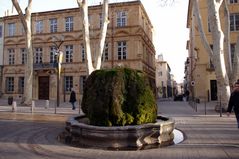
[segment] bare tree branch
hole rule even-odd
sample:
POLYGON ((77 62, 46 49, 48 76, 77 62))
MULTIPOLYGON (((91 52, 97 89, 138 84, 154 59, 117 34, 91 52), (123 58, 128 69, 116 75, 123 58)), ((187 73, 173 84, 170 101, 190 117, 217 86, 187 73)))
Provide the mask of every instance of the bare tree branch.
POLYGON ((230 16, 227 1, 224 1, 223 5, 224 7, 224 20, 225 18, 224 23, 225 23, 224 28, 225 32, 224 30, 224 40, 225 46, 224 50, 225 60, 227 61, 226 63, 226 67, 229 77, 231 77, 232 71, 232 61, 231 56, 230 39, 230 16))
POLYGON ((102 13, 103 19, 102 17, 103 21, 103 25, 101 29, 99 49, 97 54, 96 57, 96 66, 95 64, 96 68, 95 66, 96 69, 100 69, 101 65, 101 58, 103 54, 104 51, 105 41, 106 36, 107 32, 107 27, 109 22, 108 17, 108 0, 104 0, 103 5, 102 13))
POLYGON ((171 6, 176 3, 174 2, 177 0, 159 0, 159 3, 161 7, 171 6))
POLYGON ((88 14, 88 1, 86 0, 77 0, 78 5, 81 11, 82 16, 81 16, 83 20, 84 39, 85 48, 86 54, 87 73, 88 75, 95 70, 94 69, 92 62, 92 59, 90 43, 89 25, 88 14))
POLYGON ((195 8, 194 12, 195 10, 194 14, 195 14, 198 25, 198 28, 201 36, 199 37, 203 40, 201 40, 204 46, 207 51, 210 58, 212 59, 212 57, 213 53, 208 41, 206 37, 205 32, 203 28, 202 20, 199 8, 198 1, 199 0, 194 0, 194 10, 195 8))

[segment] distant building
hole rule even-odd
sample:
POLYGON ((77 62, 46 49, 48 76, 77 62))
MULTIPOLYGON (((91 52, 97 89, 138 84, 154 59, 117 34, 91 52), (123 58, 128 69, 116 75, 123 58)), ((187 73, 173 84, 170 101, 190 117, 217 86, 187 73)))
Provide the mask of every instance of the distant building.
POLYGON ((178 94, 177 85, 178 85, 176 81, 175 82, 175 78, 173 74, 171 74, 171 79, 170 77, 172 90, 172 95, 173 97, 178 94))
POLYGON ((184 88, 184 84, 182 83, 178 83, 176 87, 177 90, 177 94, 184 94, 185 92, 184 88))
POLYGON ((171 69, 169 65, 166 61, 163 60, 163 56, 161 55, 160 54, 156 60, 156 82, 157 94, 159 98, 165 98, 172 97, 173 95, 173 84, 171 78, 171 69))
MULTIPOLYGON (((86 57, 83 39, 82 23, 80 19, 80 13, 79 8, 67 9, 34 13, 32 15, 33 46, 34 56, 34 68, 33 99, 56 99, 57 88, 56 62, 55 49, 53 41, 53 37, 59 40, 64 35, 63 43, 60 48, 64 53, 60 85, 60 101, 68 101, 71 88, 75 89, 78 97, 82 94, 84 82, 87 76, 86 69, 86 57)), ((131 2, 113 3, 109 5, 109 18, 110 22, 108 26, 107 34, 103 57, 103 68, 111 68, 121 66, 137 69, 144 71, 149 77, 151 84, 155 86, 155 49, 152 41, 153 37, 152 32, 153 27, 147 14, 140 0, 131 2)), ((7 97, 10 95, 20 99, 24 90, 24 67, 26 62, 25 35, 19 16, 7 16, 3 17, 3 22, 5 23, 3 77, 3 96, 7 97)), ((99 46, 99 40, 100 30, 102 26, 102 5, 89 6, 90 37, 91 35, 91 47, 93 58, 99 46)))

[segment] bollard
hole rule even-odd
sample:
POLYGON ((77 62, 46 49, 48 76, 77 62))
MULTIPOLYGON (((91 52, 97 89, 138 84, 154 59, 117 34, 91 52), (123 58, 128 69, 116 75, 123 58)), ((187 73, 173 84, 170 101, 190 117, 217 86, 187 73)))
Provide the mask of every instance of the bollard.
POLYGON ((49 107, 49 100, 46 100, 45 109, 48 109, 49 107))
POLYGON ((10 96, 8 98, 8 105, 12 105, 13 103, 13 98, 14 97, 10 96))
POLYGON ((207 108, 206 99, 204 104, 205 110, 205 116, 206 114, 206 110, 207 108))
POLYGON ((79 103, 79 114, 81 114, 81 104, 82 98, 80 94, 79 103))
POLYGON ((79 114, 81 114, 81 105, 79 103, 79 114))
POLYGON ((220 117, 222 117, 222 109, 221 96, 221 92, 219 98, 220 98, 219 100, 220 104, 219 102, 220 112, 220 117))
POLYGON ((197 113, 197 101, 195 104, 195 110, 197 113))
POLYGON ((16 112, 17 110, 17 105, 16 101, 13 101, 12 106, 12 112, 16 112))
POLYGON ((31 110, 32 114, 34 111, 35 105, 35 101, 32 101, 31 110))

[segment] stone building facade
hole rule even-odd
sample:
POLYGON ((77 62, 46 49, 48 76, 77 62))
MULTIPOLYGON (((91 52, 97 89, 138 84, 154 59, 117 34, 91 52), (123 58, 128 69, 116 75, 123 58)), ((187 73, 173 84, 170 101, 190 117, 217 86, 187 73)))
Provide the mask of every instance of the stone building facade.
POLYGON ((3 53, 4 39, 4 27, 3 18, 0 18, 0 98, 2 95, 2 91, 3 93, 2 86, 2 78, 3 72, 2 74, 3 64, 3 53))
POLYGON ((160 98, 166 98, 173 97, 173 92, 172 94, 173 87, 171 75, 171 69, 167 61, 163 60, 163 56, 161 55, 160 54, 156 60, 156 79, 157 97, 160 98))
MULTIPOLYGON (((81 16, 79 8, 67 9, 34 13, 32 15, 33 46, 34 58, 34 66, 33 99, 46 99, 55 100, 57 96, 57 83, 55 46, 61 44, 60 49, 63 53, 63 59, 61 77, 59 83, 60 101, 68 101, 71 88, 74 88, 79 98, 82 95, 84 82, 87 76, 85 62, 86 58, 83 40, 83 36, 81 16)), ((152 41, 153 37, 152 29, 153 27, 147 14, 140 0, 131 2, 113 3, 109 5, 109 18, 110 22, 108 26, 103 58, 103 68, 111 68, 121 66, 142 70, 148 74, 148 75, 153 86, 155 83, 155 49, 152 41)), ((25 35, 19 18, 16 14, 15 16, 6 16, 2 18, 5 26, 3 65, 3 82, 2 84, 4 97, 13 96, 16 98, 21 98, 24 90, 24 67, 26 62, 25 35)), ((89 6, 89 19, 90 27, 91 47, 93 58, 99 46, 99 41, 100 29, 102 25, 102 5, 89 6)))

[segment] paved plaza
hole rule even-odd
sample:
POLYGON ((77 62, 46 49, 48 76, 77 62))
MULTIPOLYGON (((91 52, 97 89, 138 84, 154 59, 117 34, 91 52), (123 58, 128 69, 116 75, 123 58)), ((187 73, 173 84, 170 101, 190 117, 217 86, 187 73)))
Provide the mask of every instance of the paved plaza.
POLYGON ((33 113, 29 107, 18 106, 16 112, 12 112, 12 107, 7 105, 7 100, 0 99, 0 159, 43 159, 47 158, 62 159, 119 159, 127 158, 144 159, 198 159, 239 159, 239 130, 236 125, 236 121, 234 114, 227 118, 224 113, 220 118, 220 114, 215 112, 213 108, 216 103, 202 103, 197 105, 197 110, 195 105, 191 106, 186 102, 174 102, 170 100, 162 101, 158 101, 158 114, 174 118, 176 122, 176 128, 184 133, 185 140, 179 144, 161 148, 133 151, 113 151, 71 147, 57 141, 57 135, 64 130, 65 122, 70 116, 78 114, 80 109, 72 110, 69 102, 61 103, 60 107, 56 107, 56 114, 55 111, 55 102, 50 100, 50 107, 45 109, 45 101, 37 101, 33 113))

